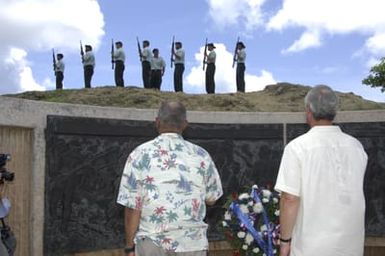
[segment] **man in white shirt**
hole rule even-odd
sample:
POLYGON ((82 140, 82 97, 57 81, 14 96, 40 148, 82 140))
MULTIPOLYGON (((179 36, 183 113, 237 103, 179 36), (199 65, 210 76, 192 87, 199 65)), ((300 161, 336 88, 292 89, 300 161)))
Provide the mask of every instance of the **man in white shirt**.
POLYGON ((141 55, 142 67, 142 74, 143 84, 144 88, 151 88, 151 80, 150 82, 151 76, 151 61, 152 55, 150 47, 150 43, 148 40, 144 40, 142 44, 143 48, 141 55))
POLYGON ((159 90, 160 90, 163 76, 165 71, 165 63, 164 59, 160 56, 159 55, 159 51, 156 47, 154 50, 153 48, 153 56, 151 59, 151 78, 150 82, 151 84, 151 88, 153 88, 159 90))
POLYGON ((91 80, 94 73, 95 59, 94 55, 92 51, 92 46, 90 45, 85 45, 85 53, 83 57, 82 55, 82 59, 84 70, 84 74, 85 88, 91 88, 91 80))
POLYGON ((125 60, 125 53, 122 47, 123 47, 123 43, 119 41, 115 43, 116 50, 114 51, 113 60, 115 64, 115 74, 114 72, 116 86, 119 87, 124 87, 124 80, 125 60))
POLYGON ((245 65, 246 53, 245 48, 246 48, 243 42, 238 42, 237 45, 236 59, 237 63, 236 76, 237 92, 245 92, 245 81, 244 77, 245 71, 245 65))
POLYGON ((183 92, 183 75, 185 67, 184 65, 185 57, 185 52, 183 48, 182 47, 182 43, 180 42, 176 42, 175 45, 175 51, 173 52, 173 56, 175 65, 174 74, 174 88, 175 92, 183 92))
POLYGON ((206 87, 206 91, 208 94, 212 94, 215 93, 215 78, 214 80, 216 65, 215 67, 216 58, 216 54, 214 50, 216 48, 214 44, 213 43, 209 43, 207 46, 209 52, 206 57, 207 66, 206 71, 206 77, 205 81, 206 87))
POLYGON ((310 256, 314 255, 331 256, 362 256, 364 248, 364 234, 365 200, 363 190, 363 183, 367 162, 367 156, 360 142, 351 136, 341 131, 339 127, 332 124, 337 111, 338 99, 336 95, 329 87, 320 85, 311 89, 305 97, 306 119, 311 128, 307 133, 291 141, 285 148, 276 182, 275 189, 282 192, 280 207, 280 219, 281 231, 280 256, 310 256))
POLYGON ((63 85, 64 75, 65 64, 63 60, 64 56, 62 53, 58 53, 57 56, 57 60, 55 64, 55 68, 56 84, 56 89, 63 89, 63 85))

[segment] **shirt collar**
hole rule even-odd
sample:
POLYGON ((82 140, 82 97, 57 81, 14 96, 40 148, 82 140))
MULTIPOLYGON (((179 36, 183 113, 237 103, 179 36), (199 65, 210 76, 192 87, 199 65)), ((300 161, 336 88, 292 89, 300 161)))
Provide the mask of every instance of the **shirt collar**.
POLYGON ((171 133, 171 132, 169 133, 162 133, 158 136, 163 137, 178 138, 183 138, 180 134, 176 133, 171 133))
POLYGON ((340 132, 341 130, 339 126, 335 125, 317 125, 313 127, 310 130, 310 131, 315 132, 340 132))

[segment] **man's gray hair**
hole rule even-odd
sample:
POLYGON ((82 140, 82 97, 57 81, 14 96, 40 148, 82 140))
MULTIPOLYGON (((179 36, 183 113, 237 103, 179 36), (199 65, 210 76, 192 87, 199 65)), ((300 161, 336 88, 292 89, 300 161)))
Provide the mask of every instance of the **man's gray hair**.
POLYGON ((161 122, 166 125, 173 128, 181 128, 184 123, 186 120, 186 109, 184 105, 182 103, 178 102, 162 102, 158 112, 158 117, 161 122))
POLYGON ((305 107, 309 108, 315 120, 328 120, 332 121, 336 115, 339 103, 338 97, 333 90, 329 87, 325 85, 318 85, 310 90, 307 94, 305 98, 305 107))

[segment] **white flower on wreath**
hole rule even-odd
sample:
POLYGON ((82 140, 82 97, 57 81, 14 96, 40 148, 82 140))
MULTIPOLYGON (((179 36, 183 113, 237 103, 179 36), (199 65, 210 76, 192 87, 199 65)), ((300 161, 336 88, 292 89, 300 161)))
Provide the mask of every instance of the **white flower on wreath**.
POLYGON ((271 195, 272 194, 271 191, 264 189, 266 190, 262 190, 263 197, 269 198, 271 195))
POLYGON ((251 200, 248 204, 248 206, 253 206, 254 204, 253 200, 252 202, 251 200))
POLYGON ((261 213, 263 210, 263 205, 260 203, 256 203, 253 207, 253 211, 256 213, 261 213))
POLYGON ((258 185, 255 184, 251 187, 254 189, 258 189, 258 185))
POLYGON ((228 227, 228 225, 226 221, 222 221, 222 226, 224 227, 228 227))
POLYGON ((246 214, 249 213, 248 206, 246 205, 240 205, 240 210, 243 211, 241 212, 246 214))
POLYGON ((242 245, 242 249, 246 251, 248 249, 248 245, 244 244, 242 245))
POLYGON ((224 217, 225 220, 230 221, 231 219, 231 213, 228 211, 226 211, 224 217))
POLYGON ((253 236, 249 233, 248 232, 245 238, 245 244, 250 245, 254 240, 253 236))
POLYGON ((251 251, 256 254, 259 253, 260 249, 257 247, 256 247, 251 251))
POLYGON ((241 231, 237 233, 237 237, 243 239, 241 238, 245 238, 246 234, 245 232, 241 231))
POLYGON ((248 193, 241 193, 243 194, 239 195, 238 199, 241 200, 245 200, 250 198, 248 197, 250 197, 248 193))
POLYGON ((280 215, 280 211, 278 210, 277 210, 274 212, 275 216, 279 216, 280 215))
POLYGON ((266 225, 262 225, 260 228, 261 232, 266 231, 267 231, 267 226, 266 225))
POLYGON ((279 202, 278 198, 273 197, 275 198, 273 198, 273 203, 276 204, 279 202))
POLYGON ((262 202, 264 203, 268 203, 269 201, 269 199, 267 198, 262 198, 262 202))

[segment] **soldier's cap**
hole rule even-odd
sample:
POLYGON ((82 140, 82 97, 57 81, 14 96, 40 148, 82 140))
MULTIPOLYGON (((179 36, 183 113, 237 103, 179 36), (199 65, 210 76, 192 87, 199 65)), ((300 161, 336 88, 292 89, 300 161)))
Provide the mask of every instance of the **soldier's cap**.
POLYGON ((243 42, 238 42, 238 46, 239 44, 242 48, 246 48, 243 42))
POLYGON ((206 46, 216 48, 213 43, 210 43, 206 46))

